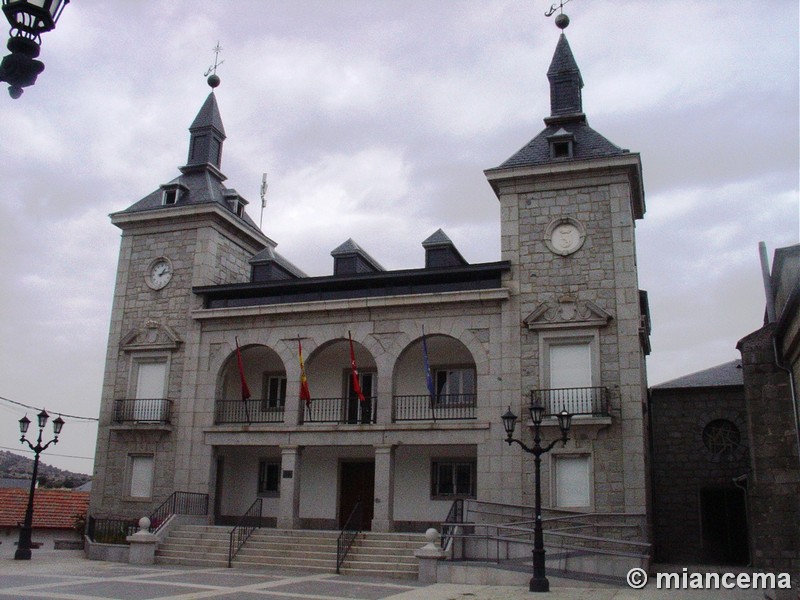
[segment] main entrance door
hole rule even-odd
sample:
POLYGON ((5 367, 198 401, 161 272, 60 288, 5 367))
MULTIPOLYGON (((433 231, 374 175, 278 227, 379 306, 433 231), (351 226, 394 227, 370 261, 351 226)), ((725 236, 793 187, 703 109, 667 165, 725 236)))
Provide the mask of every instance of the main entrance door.
POLYGON ((357 502, 360 500, 362 504, 362 515, 361 530, 370 530, 374 512, 374 497, 375 463, 364 461, 342 462, 340 466, 340 482, 339 515, 338 521, 339 527, 343 526, 350 515, 357 502))

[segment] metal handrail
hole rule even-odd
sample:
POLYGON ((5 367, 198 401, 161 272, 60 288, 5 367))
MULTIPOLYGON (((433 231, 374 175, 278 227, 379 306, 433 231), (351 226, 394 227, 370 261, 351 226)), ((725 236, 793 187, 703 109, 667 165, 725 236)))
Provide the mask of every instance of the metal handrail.
POLYGON ((456 525, 464 522, 464 499, 455 499, 444 522, 442 524, 442 532, 440 538, 440 547, 445 551, 448 544, 452 539, 455 534, 456 525))
POLYGON ((353 508, 348 518, 342 527, 337 542, 337 556, 336 573, 340 575, 340 569, 357 535, 362 531, 363 509, 360 499, 353 508))
POLYGON ((251 399, 245 400, 216 399, 215 404, 215 411, 214 420, 215 424, 284 423, 285 400, 281 399, 275 400, 251 399))
POLYGON ((208 515, 208 503, 209 499, 208 494, 176 491, 172 494, 157 508, 148 516, 151 522, 150 531, 154 533, 158 531, 167 521, 169 517, 176 514, 189 515, 208 515))
POLYGON ((262 502, 262 498, 258 497, 239 519, 237 523, 229 533, 229 545, 228 568, 232 568, 232 560, 244 544, 249 538, 253 531, 261 526, 262 502), (251 524, 255 521, 256 525, 251 524))

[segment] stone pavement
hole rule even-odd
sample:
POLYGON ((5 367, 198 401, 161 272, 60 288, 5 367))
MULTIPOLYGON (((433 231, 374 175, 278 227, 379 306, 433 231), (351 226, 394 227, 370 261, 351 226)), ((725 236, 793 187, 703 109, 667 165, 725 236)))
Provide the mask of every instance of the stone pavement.
POLYGON ((420 584, 415 581, 370 579, 286 571, 165 566, 141 566, 93 561, 84 558, 82 551, 35 551, 31 561, 0 560, 0 599, 123 600, 191 600, 207 598, 217 600, 520 600, 540 597, 552 600, 607 600, 664 599, 671 598, 747 600, 764 599, 763 592, 752 590, 691 591, 677 590, 656 590, 652 586, 639 590, 579 582, 551 577, 551 593, 542 595, 531 594, 526 587, 504 586, 483 586, 463 584, 420 584))

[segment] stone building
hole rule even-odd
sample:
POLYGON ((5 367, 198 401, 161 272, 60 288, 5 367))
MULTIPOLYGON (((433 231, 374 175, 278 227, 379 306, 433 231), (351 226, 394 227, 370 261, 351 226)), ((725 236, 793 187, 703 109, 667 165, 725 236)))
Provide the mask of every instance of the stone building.
POLYGON ((651 458, 653 485, 654 559, 660 563, 687 564, 747 565, 749 561, 745 479, 750 469, 748 426, 741 360, 736 360, 651 387, 650 396, 651 458))
MULTIPOLYGON (((229 523, 261 496, 265 521, 282 528, 337 528, 360 498, 365 508, 364 527, 385 531, 422 530, 443 520, 455 498, 528 505, 533 504, 532 460, 505 443, 500 417, 509 406, 524 416, 532 398, 547 407, 546 436, 558 436, 554 415, 564 407, 575 415, 569 442, 544 458, 544 505, 566 511, 624 513, 641 522, 640 538, 646 538, 647 497, 645 410, 649 324, 646 294, 638 289, 634 224, 645 212, 640 156, 614 145, 589 126, 581 102, 583 80, 563 32, 550 65, 551 111, 543 131, 501 165, 484 172, 501 205, 502 256, 495 262, 469 265, 441 229, 423 241, 424 267, 388 272, 351 238, 335 249, 333 275, 310 278, 276 251, 276 244, 247 216, 247 201, 225 183, 221 162, 225 131, 213 90, 190 127, 189 156, 177 177, 110 218, 122 235, 109 338, 90 512, 95 517, 139 517, 176 490, 209 494, 215 523, 229 523), (300 343, 311 399, 301 398, 300 343), (236 339, 250 398, 243 401, 236 339), (359 398, 351 369, 351 347, 358 370, 359 398)), ((530 427, 523 427, 522 437, 530 443, 530 427)))
POLYGON ((800 581, 796 580, 800 572, 800 416, 798 412, 797 385, 800 369, 800 244, 775 250, 772 273, 766 277, 767 297, 766 323, 763 327, 740 340, 737 346, 742 356, 745 398, 749 420, 750 472, 747 479, 749 519, 753 565, 758 568, 793 574, 795 590, 800 589, 800 581))

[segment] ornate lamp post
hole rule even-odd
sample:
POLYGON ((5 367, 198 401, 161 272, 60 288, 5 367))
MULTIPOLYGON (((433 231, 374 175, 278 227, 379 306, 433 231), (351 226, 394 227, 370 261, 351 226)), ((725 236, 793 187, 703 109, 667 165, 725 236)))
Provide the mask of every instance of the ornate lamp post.
POLYGON ((38 75, 44 70, 44 64, 36 59, 40 53, 41 34, 54 29, 57 21, 69 0, 2 0, 2 9, 11 26, 10 37, 6 47, 12 52, 3 58, 0 64, 0 80, 9 83, 9 95, 16 100, 23 94, 23 88, 34 84, 38 75))
POLYGON ((19 420, 20 431, 22 435, 20 442, 26 442, 35 455, 31 484, 24 524, 20 530, 18 545, 15 555, 15 560, 31 560, 31 540, 34 498, 40 453, 51 445, 58 442, 58 437, 64 424, 64 420, 60 416, 53 421, 54 438, 42 446, 42 433, 49 417, 47 411, 43 410, 37 415, 39 431, 38 439, 35 447, 26 439, 25 435, 31 422, 26 416, 19 420))
POLYGON ((533 561, 533 576, 530 581, 529 590, 533 592, 549 592, 549 582, 545 575, 545 552, 543 544, 543 536, 541 510, 541 488, 540 481, 541 455, 550 451, 559 441, 566 445, 572 417, 566 410, 562 410, 557 416, 562 437, 552 442, 547 446, 543 448, 541 444, 540 428, 544 415, 545 410, 543 406, 534 403, 532 399, 529 409, 531 418, 534 425, 534 447, 529 447, 519 440, 513 438, 517 417, 510 409, 502 416, 503 425, 507 435, 506 441, 510 447, 515 442, 526 452, 534 455, 535 471, 535 515, 533 561))

